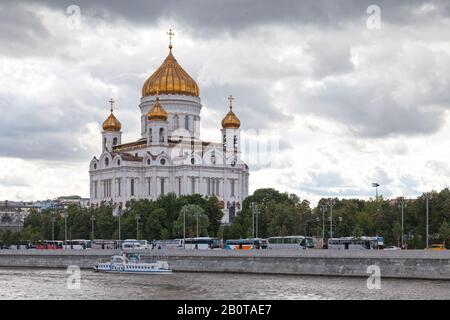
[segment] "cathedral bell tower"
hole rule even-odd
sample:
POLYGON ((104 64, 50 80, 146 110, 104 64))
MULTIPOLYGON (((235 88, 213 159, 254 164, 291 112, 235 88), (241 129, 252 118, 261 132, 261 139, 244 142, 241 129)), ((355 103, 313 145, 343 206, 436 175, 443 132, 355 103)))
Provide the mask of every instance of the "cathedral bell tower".
POLYGON ((234 99, 231 95, 228 97, 229 103, 229 111, 222 121, 222 130, 221 128, 222 136, 223 152, 225 159, 225 161, 233 166, 235 166, 239 158, 240 150, 240 121, 237 117, 232 110, 232 102, 234 99))
POLYGON ((148 146, 168 146, 168 114, 162 106, 159 101, 159 97, 157 97, 154 105, 147 114, 148 124, 148 137, 147 142, 148 146))
POLYGON ((111 112, 107 119, 103 122, 102 143, 102 152, 112 152, 112 147, 121 144, 121 134, 122 136, 121 128, 121 124, 119 120, 114 116, 113 111, 114 100, 112 98, 109 102, 111 106, 111 112))

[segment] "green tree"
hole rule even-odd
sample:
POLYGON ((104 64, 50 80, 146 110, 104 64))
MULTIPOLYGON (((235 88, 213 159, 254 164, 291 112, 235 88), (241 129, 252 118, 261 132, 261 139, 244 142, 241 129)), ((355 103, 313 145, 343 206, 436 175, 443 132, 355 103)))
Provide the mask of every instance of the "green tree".
POLYGON ((196 205, 186 205, 181 208, 178 218, 175 223, 174 228, 174 233, 179 237, 183 237, 184 219, 184 211, 186 208, 186 215, 185 219, 186 221, 185 225, 186 231, 186 237, 197 237, 197 225, 198 227, 198 236, 208 236, 209 219, 200 206, 196 205))

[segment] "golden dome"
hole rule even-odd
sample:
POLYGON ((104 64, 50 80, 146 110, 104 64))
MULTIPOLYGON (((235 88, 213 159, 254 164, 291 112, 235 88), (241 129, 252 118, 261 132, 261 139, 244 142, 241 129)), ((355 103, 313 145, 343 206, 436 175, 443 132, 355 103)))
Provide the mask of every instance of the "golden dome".
POLYGON ((230 110, 227 114, 222 121, 222 127, 225 129, 233 128, 234 129, 238 129, 240 126, 240 121, 231 109, 233 108, 230 108, 230 110))
POLYGON ((103 123, 103 130, 106 131, 120 131, 121 129, 121 124, 119 120, 114 116, 112 112, 111 113, 108 117, 103 123))
POLYGON ((196 83, 178 63, 172 53, 172 45, 169 46, 170 51, 164 62, 145 82, 142 89, 142 95, 143 97, 151 95, 162 94, 176 94, 193 96, 198 97, 199 95, 199 89, 196 83))
POLYGON ((120 131, 121 129, 121 124, 119 120, 113 115, 113 106, 115 102, 112 98, 108 101, 110 103, 111 107, 110 112, 111 110, 111 112, 107 119, 104 121, 103 126, 103 130, 106 131, 120 131))
POLYGON ((230 103, 230 107, 229 105, 230 110, 224 118, 223 117, 222 123, 222 127, 225 129, 230 129, 230 128, 234 129, 238 129, 240 126, 240 121, 237 116, 236 116, 232 110, 232 101, 234 98, 230 95, 228 99, 229 99, 230 103))
POLYGON ((164 109, 159 102, 159 96, 158 98, 157 96, 155 105, 149 111, 147 114, 147 117, 149 121, 167 121, 168 115, 168 114, 164 109))

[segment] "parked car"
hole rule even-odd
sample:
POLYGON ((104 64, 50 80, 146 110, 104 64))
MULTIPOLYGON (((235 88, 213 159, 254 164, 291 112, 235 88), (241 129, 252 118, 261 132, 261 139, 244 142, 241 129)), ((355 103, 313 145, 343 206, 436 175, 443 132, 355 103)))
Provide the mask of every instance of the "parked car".
POLYGON ((396 246, 388 246, 383 249, 384 250, 401 250, 401 248, 396 246))

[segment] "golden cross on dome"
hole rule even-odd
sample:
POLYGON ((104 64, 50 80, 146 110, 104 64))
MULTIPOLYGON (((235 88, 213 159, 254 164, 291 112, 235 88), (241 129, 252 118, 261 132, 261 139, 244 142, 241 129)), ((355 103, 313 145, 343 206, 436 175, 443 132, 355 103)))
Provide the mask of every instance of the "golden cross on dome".
POLYGON ((172 49, 172 38, 175 34, 173 32, 171 28, 170 28, 168 32, 167 31, 167 35, 169 35, 169 49, 172 49))
POLYGON ((111 114, 113 111, 113 106, 115 102, 112 97, 108 102, 110 103, 111 107, 111 114))
POLYGON ((228 99, 230 103, 230 107, 229 105, 230 109, 232 109, 232 102, 234 99, 232 95, 229 95, 228 99))

